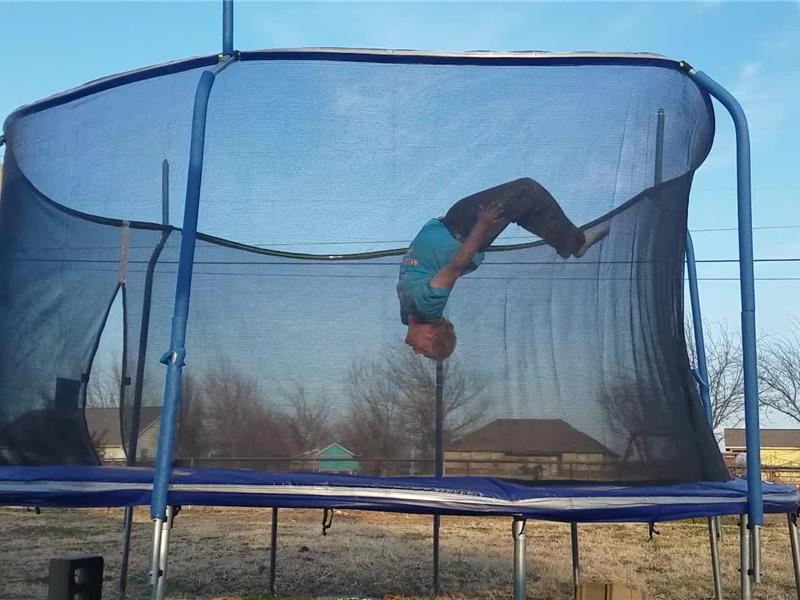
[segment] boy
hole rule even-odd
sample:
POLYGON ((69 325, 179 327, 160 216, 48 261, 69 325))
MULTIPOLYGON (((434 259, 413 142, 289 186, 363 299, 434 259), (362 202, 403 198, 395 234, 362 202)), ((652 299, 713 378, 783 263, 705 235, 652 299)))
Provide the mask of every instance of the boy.
POLYGON ((434 360, 444 360, 454 351, 456 340, 453 325, 442 316, 450 291, 459 277, 476 269, 483 262, 484 252, 504 229, 513 222, 541 238, 563 258, 580 257, 592 246, 608 234, 609 224, 602 223, 584 232, 577 228, 564 214, 557 202, 545 188, 531 178, 521 178, 477 193, 460 200, 450 208, 444 217, 430 220, 415 237, 402 261, 397 289, 401 307, 401 321, 409 327, 405 341, 414 351, 434 360))

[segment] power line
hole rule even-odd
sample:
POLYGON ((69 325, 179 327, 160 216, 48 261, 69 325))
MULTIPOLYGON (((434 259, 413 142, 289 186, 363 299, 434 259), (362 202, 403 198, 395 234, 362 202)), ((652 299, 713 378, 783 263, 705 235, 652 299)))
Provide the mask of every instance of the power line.
MULTIPOLYGON (((194 260, 193 265, 245 266, 338 267, 350 267, 355 266, 389 268, 397 268, 399 262, 379 262, 367 259, 367 262, 346 260, 333 260, 322 257, 318 259, 296 258, 288 257, 283 260, 255 260, 251 261, 231 260, 194 260)), ((672 263, 667 261, 649 260, 603 260, 557 261, 553 260, 539 261, 499 261, 485 260, 482 265, 516 266, 555 265, 562 267, 583 267, 591 265, 619 265, 672 263)), ((42 263, 93 264, 119 264, 119 259, 63 258, 20 258, 13 259, 20 262, 42 263)), ((771 258, 755 258, 754 263, 793 263, 800 262, 800 257, 775 257, 771 258)), ((730 258, 726 259, 699 259, 695 263, 714 264, 739 264, 739 259, 730 258)), ((128 260, 127 265, 147 265, 150 261, 142 260, 128 260)), ((179 264, 177 260, 163 260, 157 262, 158 266, 179 264)))
MULTIPOLYGON (((397 281, 397 275, 331 274, 290 273, 268 273, 264 272, 238 273, 223 271, 216 271, 196 270, 193 275, 198 277, 207 276, 235 277, 298 278, 325 279, 351 279, 397 281)), ((468 280, 526 281, 531 280, 556 282, 571 281, 591 281, 595 282, 616 281, 632 281, 631 277, 597 277, 575 276, 561 276, 557 277, 529 275, 511 276, 469 275, 468 280)), ((800 277, 755 277, 754 281, 800 281, 800 277)), ((724 281, 739 282, 739 277, 698 277, 698 281, 724 281)), ((86 272, 93 272, 116 273, 117 269, 88 268, 81 271, 86 272)), ((177 271, 161 271, 165 275, 175 275, 177 271)), ((128 273, 144 273, 144 271, 129 270, 128 273)), ((260 293, 253 290, 253 294, 260 293)), ((685 276, 684 281, 689 280, 685 276)))
MULTIPOLYGON (((751 191, 759 191, 764 190, 768 191, 781 190, 800 190, 800 186, 796 185, 772 185, 770 186, 755 186, 751 187, 751 191)), ((738 189, 733 186, 723 186, 719 187, 712 187, 693 189, 690 191, 693 193, 697 193, 713 191, 735 191, 738 189)))
MULTIPOLYGON (((760 226, 751 228, 754 230, 769 230, 792 229, 800 229, 800 225, 772 225, 768 226, 760 226)), ((738 231, 738 227, 725 227, 723 228, 705 228, 691 229, 689 233, 704 232, 738 231)))

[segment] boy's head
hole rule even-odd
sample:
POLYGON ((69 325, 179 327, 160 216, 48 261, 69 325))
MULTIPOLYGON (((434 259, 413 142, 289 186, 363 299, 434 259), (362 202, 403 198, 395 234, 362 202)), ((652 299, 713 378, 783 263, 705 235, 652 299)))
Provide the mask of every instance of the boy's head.
POLYGON ((429 323, 410 323, 405 341, 416 353, 422 354, 428 358, 439 361, 443 361, 451 355, 456 345, 456 337, 452 323, 443 318, 441 318, 429 323))

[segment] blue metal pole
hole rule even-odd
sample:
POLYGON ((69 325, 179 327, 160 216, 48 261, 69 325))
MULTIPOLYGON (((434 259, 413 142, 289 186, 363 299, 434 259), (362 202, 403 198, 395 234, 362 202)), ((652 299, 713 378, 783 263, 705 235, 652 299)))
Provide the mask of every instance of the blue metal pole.
POLYGON ((202 73, 195 96, 186 195, 172 325, 170 348, 161 359, 168 366, 160 425, 151 509, 152 519, 164 519, 172 455, 175 423, 179 403, 180 381, 185 355, 185 340, 196 239, 200 189, 202 174, 206 119, 208 101, 215 77, 212 71, 208 70, 202 73))
POLYGON ((170 348, 162 357, 161 361, 168 366, 161 416, 151 503, 151 517, 154 522, 154 532, 151 581, 154 587, 154 598, 163 597, 163 585, 158 584, 163 575, 159 567, 159 556, 166 556, 166 548, 162 547, 161 534, 165 525, 168 490, 171 472, 176 418, 179 406, 181 377, 186 352, 185 341, 197 230, 208 102, 216 75, 235 60, 235 56, 230 56, 214 69, 204 71, 197 86, 194 103, 183 225, 173 313, 170 348))
POLYGON ((223 53, 225 56, 229 56, 233 54, 233 0, 223 0, 223 53))
POLYGON ((704 336, 700 304, 695 256, 691 234, 687 231, 685 252, 688 277, 695 343, 697 366, 694 374, 698 384, 700 394, 709 424, 713 428, 713 414, 709 391, 707 360, 704 342, 704 336))
MULTIPOLYGON (((758 529, 763 523, 763 504, 761 480, 760 441, 755 316, 755 300, 753 255, 749 133, 746 116, 740 104, 727 90, 703 72, 694 70, 689 64, 681 63, 681 67, 699 85, 722 103, 731 115, 735 126, 737 147, 737 182, 739 253, 742 334, 747 462, 748 496, 748 515, 750 524, 754 527, 754 535, 758 541, 759 533, 758 529)), ((756 554, 761 549, 755 544, 756 554)))

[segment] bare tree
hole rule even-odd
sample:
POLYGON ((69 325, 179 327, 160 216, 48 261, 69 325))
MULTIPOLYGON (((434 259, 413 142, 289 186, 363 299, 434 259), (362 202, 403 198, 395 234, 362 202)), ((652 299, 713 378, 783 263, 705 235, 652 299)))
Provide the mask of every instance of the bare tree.
POLYGON ((800 423, 800 320, 791 317, 787 333, 768 336, 762 340, 760 349, 759 364, 760 401, 764 405, 800 423))
MULTIPOLYGON (((731 333, 722 323, 712 327, 704 325, 709 391, 712 413, 712 428, 717 436, 722 436, 722 427, 739 425, 743 417, 744 391, 741 344, 738 336, 731 333)), ((692 365, 697 365, 697 354, 694 342, 693 328, 689 322, 686 326, 689 357, 692 365)))
POLYGON ((229 457, 254 457, 265 458, 286 457, 292 453, 285 435, 285 423, 282 417, 262 394, 257 383, 254 379, 236 371, 228 361, 220 361, 218 366, 207 372, 200 382, 206 424, 204 428, 208 437, 204 446, 218 455, 229 457))
MULTIPOLYGON (((435 440, 435 363, 404 349, 390 351, 374 360, 355 364, 350 373, 347 390, 351 404, 348 425, 353 449, 363 455, 378 458, 409 458, 412 448, 418 450, 422 458, 433 459, 435 440)), ((482 397, 484 386, 476 375, 466 370, 461 363, 451 360, 444 364, 443 413, 444 441, 461 436, 479 423, 485 414, 487 406, 482 397)))
POLYGON ((294 453, 306 452, 322 446, 334 441, 334 435, 331 425, 332 411, 329 397, 323 392, 313 396, 301 383, 296 383, 292 389, 285 393, 288 407, 285 417, 294 453))
POLYGON ((120 393, 122 381, 122 370, 120 361, 116 361, 109 366, 97 367, 92 370, 87 387, 87 406, 94 408, 111 408, 120 406, 120 393))
POLYGON ((383 474, 385 470, 384 460, 402 457, 406 444, 400 424, 400 394, 385 375, 385 366, 382 361, 356 362, 350 370, 346 383, 346 390, 350 403, 346 420, 346 442, 349 448, 370 462, 363 464, 369 472, 378 475, 383 474))
MULTIPOLYGON (((385 375, 391 384, 400 391, 400 410, 402 426, 410 439, 416 440, 423 456, 433 457, 435 442, 435 363, 405 349, 395 352, 386 362, 385 375)), ((443 425, 445 442, 461 436, 480 422, 486 411, 487 405, 482 396, 485 387, 474 374, 467 371, 462 364, 453 359, 443 364, 443 425)))
POLYGON ((181 395, 178 414, 176 421, 175 446, 175 457, 180 458, 198 458, 208 453, 208 445, 205 416, 206 411, 200 391, 200 387, 190 374, 186 374, 182 377, 181 386, 181 395))
MULTIPOLYGON (((620 441, 624 441, 624 448, 620 453, 618 476, 622 479, 636 479, 651 478, 655 472, 663 479, 690 480, 703 476, 704 457, 706 452, 713 452, 713 442, 698 437, 690 415, 683 414, 681 405, 673 405, 658 385, 628 377, 622 376, 605 388, 601 394, 600 403, 606 414, 608 425, 620 441)), ((703 419, 698 405, 695 414, 695 419, 703 419)))

